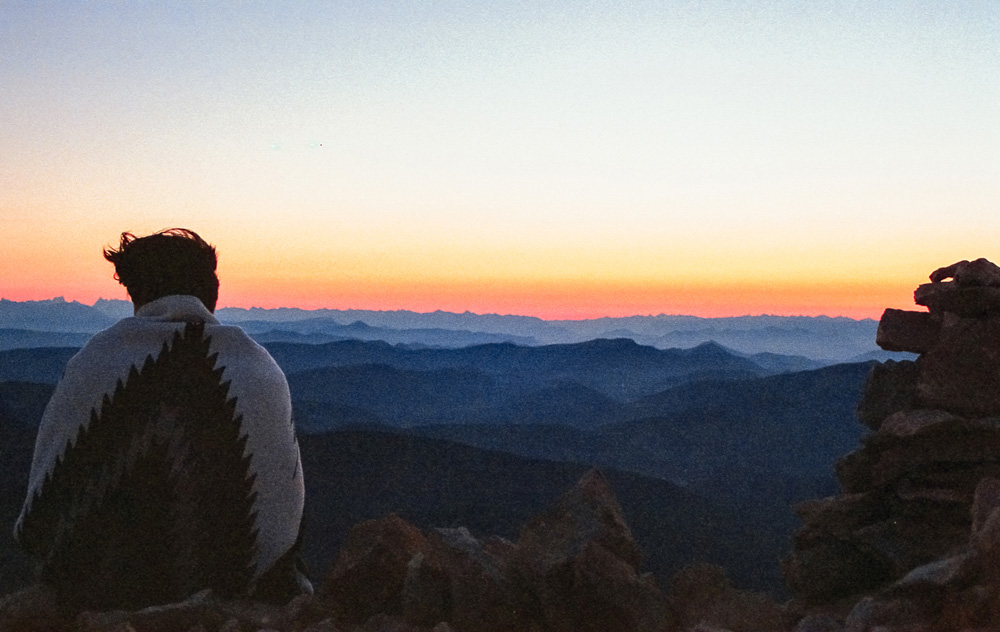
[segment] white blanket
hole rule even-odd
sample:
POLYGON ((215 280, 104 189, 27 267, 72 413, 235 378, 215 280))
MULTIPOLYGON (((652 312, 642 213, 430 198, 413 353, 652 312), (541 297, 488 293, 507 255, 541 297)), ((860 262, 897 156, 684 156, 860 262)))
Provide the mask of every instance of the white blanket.
MULTIPOLYGON (((240 433, 246 437, 244 456, 249 459, 249 472, 253 479, 253 519, 257 537, 252 555, 254 580, 262 574, 296 543, 302 514, 304 493, 300 456, 291 419, 291 401, 285 376, 269 354, 237 327, 221 325, 195 296, 168 296, 142 306, 135 317, 127 318, 93 337, 69 363, 44 413, 38 433, 25 505, 15 528, 15 536, 22 542, 33 541, 32 534, 23 532, 32 525, 31 510, 45 495, 62 493, 52 481, 84 429, 100 416, 103 406, 115 397, 116 389, 128 388, 129 376, 160 357, 190 322, 204 323, 204 338, 209 339, 210 359, 221 372, 220 386, 235 403, 235 418, 240 422, 240 433)), ((59 525, 47 525, 40 531, 57 532, 73 522, 64 517, 59 525)), ((105 492, 94 486, 88 493, 96 497, 105 492)), ((89 498, 87 504, 99 502, 100 498, 89 498)), ((66 511, 80 512, 86 510, 78 507, 66 511)), ((45 556, 45 550, 31 552, 45 556)))

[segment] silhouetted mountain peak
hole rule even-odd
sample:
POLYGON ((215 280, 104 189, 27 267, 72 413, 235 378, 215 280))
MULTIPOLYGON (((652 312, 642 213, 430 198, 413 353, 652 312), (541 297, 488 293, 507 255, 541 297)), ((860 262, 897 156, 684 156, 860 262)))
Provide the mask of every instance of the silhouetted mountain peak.
POLYGON ((710 340, 691 348, 692 355, 697 355, 703 357, 718 357, 722 356, 739 357, 734 351, 720 344, 713 340, 710 340))
POLYGON ((357 320, 343 327, 343 330, 350 332, 362 332, 374 330, 375 328, 359 320, 357 320))
POLYGON ((131 301, 115 299, 105 299, 101 298, 96 300, 93 306, 95 309, 113 318, 119 319, 132 316, 134 311, 133 305, 131 301))
POLYGON ((94 333, 111 325, 117 320, 90 306, 74 301, 68 302, 62 296, 50 300, 15 302, 0 298, 0 327, 5 328, 43 331, 66 332, 85 332, 94 333))

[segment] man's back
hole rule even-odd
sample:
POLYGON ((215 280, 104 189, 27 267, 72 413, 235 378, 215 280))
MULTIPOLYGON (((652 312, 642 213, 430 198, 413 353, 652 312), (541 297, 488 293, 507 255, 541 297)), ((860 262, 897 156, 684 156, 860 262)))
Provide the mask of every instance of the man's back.
POLYGON ((228 597, 251 593, 277 601, 298 591, 294 567, 303 501, 303 481, 286 380, 271 357, 237 328, 222 326, 195 296, 166 296, 141 306, 135 318, 126 319, 96 336, 70 363, 46 410, 38 435, 25 507, 15 532, 24 549, 42 558, 42 579, 74 606, 96 608, 133 608, 180 599, 206 587, 228 597))

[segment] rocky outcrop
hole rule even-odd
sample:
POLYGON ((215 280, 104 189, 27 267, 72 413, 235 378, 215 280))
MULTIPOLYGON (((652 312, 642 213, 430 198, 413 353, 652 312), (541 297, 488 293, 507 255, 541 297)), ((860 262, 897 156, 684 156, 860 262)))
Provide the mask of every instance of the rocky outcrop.
POLYGON ((340 626, 360 625, 377 615, 394 616, 416 627, 432 627, 441 621, 452 621, 460 629, 506 630, 529 629, 529 619, 516 607, 518 603, 505 581, 512 544, 499 538, 480 541, 464 529, 438 529, 427 534, 394 515, 366 522, 356 526, 321 584, 317 600, 340 626))
POLYGON ((457 630, 504 632, 519 630, 573 631, 617 629, 653 632, 669 628, 670 612, 662 595, 651 576, 639 574, 640 553, 607 482, 599 472, 591 471, 551 508, 525 525, 516 544, 495 537, 480 541, 463 529, 436 530, 426 534, 394 516, 357 525, 321 585, 319 597, 340 625, 361 624, 377 612, 403 618, 409 625, 428 627, 445 620, 457 630))
POLYGON ((739 632, 785 629, 785 611, 763 595, 736 590, 719 568, 701 567, 680 573, 672 582, 672 593, 664 594, 652 576, 641 572, 641 554, 604 475, 593 469, 558 501, 524 526, 516 543, 497 537, 476 538, 465 528, 422 530, 394 515, 356 525, 313 596, 303 596, 282 607, 244 601, 221 601, 205 590, 183 602, 132 612, 63 612, 42 588, 34 587, 0 600, 0 632, 41 630, 57 632, 250 632, 254 631, 323 632, 669 632, 690 629, 723 629, 739 632))
POLYGON ((795 622, 793 613, 777 605, 763 594, 735 589, 722 569, 716 566, 707 564, 695 564, 680 571, 674 576, 669 587, 668 597, 678 619, 679 630, 727 630, 733 632, 772 632, 790 629, 795 622))
POLYGON ((874 369, 859 409, 860 419, 874 431, 865 437, 861 447, 838 461, 836 472, 844 492, 838 496, 807 502, 796 508, 805 525, 795 534, 794 553, 783 563, 787 581, 800 604, 821 613, 798 624, 803 631, 838 608, 847 615, 838 630, 954 630, 1000 624, 995 565, 1000 558, 1000 520, 1000 420, 1000 268, 983 259, 961 262, 933 272, 930 283, 918 287, 914 300, 929 311, 885 310, 876 339, 884 349, 919 353, 916 362, 889 362, 874 369))
MULTIPOLYGON (((204 631, 234 632, 249 630, 306 630, 309 626, 299 625, 316 619, 316 612, 311 607, 311 597, 300 597, 281 607, 246 601, 230 601, 216 598, 207 590, 196 594, 182 602, 151 607, 139 611, 71 612, 60 610, 51 595, 39 586, 34 586, 0 600, 0 629, 4 632, 171 632, 204 631)), ((320 632, 322 626, 312 632, 320 632)))

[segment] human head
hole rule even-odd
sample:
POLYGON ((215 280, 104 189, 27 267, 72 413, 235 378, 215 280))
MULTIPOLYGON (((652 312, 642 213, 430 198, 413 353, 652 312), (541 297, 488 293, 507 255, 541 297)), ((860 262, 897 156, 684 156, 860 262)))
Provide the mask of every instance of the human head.
POLYGON ((136 310, 146 303, 168 295, 193 295, 200 299, 209 311, 214 312, 217 301, 219 282, 216 274, 217 262, 216 250, 193 231, 180 228, 172 228, 144 237, 137 237, 129 232, 122 232, 119 249, 104 248, 104 257, 115 266, 115 277, 127 290, 136 310))

